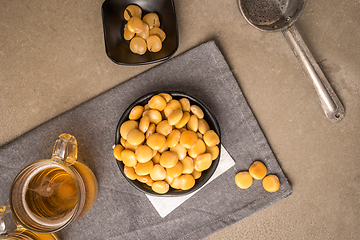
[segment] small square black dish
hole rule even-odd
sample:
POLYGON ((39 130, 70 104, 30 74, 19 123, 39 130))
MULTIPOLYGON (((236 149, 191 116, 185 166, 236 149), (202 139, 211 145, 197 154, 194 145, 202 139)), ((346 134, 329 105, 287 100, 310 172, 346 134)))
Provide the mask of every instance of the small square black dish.
MULTIPOLYGON (((159 196, 174 196, 181 196, 189 194, 201 188, 211 177, 214 173, 218 165, 220 160, 221 150, 221 142, 217 146, 218 146, 219 150, 219 154, 217 158, 213 160, 212 164, 207 170, 203 171, 200 178, 196 179, 194 187, 188 190, 183 190, 170 188, 168 192, 164 194, 159 194, 154 192, 147 184, 140 182, 136 180, 131 180, 125 175, 124 170, 124 163, 121 161, 116 160, 116 161, 121 172, 125 178, 133 187, 142 192, 149 195, 161 197, 159 196)), ((182 92, 170 91, 165 91, 172 96, 172 99, 176 99, 178 100, 185 97, 189 100, 191 105, 195 104, 199 106, 204 112, 204 118, 209 125, 210 129, 214 130, 218 135, 221 141, 220 130, 219 125, 214 115, 210 111, 202 102, 191 96, 187 94, 182 92)), ((121 117, 116 128, 115 141, 115 145, 120 143, 121 137, 120 132, 120 128, 123 123, 129 119, 128 117, 131 110, 137 105, 143 106, 148 103, 151 97, 161 92, 153 92, 145 95, 141 97, 132 103, 125 111, 121 117)))
POLYGON ((169 59, 173 55, 174 55, 178 47, 178 34, 177 23, 174 4, 173 0, 106 0, 102 6, 102 14, 106 53, 111 60, 117 64, 126 65, 138 65, 154 63, 169 59), (147 51, 144 55, 139 55, 131 52, 129 46, 129 41, 125 40, 123 36, 124 28, 127 22, 124 18, 124 12, 126 7, 131 4, 137 5, 142 9, 143 15, 154 11, 159 17, 160 21, 160 28, 166 33, 166 38, 163 43, 162 49, 158 52, 151 52, 147 51))

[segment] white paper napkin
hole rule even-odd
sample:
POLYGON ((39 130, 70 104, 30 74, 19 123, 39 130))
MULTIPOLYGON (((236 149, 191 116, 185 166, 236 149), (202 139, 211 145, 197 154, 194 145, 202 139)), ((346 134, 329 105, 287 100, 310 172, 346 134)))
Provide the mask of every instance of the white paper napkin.
POLYGON ((204 184, 201 188, 194 192, 190 194, 184 196, 174 197, 165 197, 167 196, 158 197, 154 196, 146 195, 154 207, 160 215, 161 217, 165 217, 166 216, 183 203, 199 191, 205 186, 233 166, 235 163, 234 161, 224 147, 221 144, 221 151, 220 160, 215 172, 206 184, 204 184))

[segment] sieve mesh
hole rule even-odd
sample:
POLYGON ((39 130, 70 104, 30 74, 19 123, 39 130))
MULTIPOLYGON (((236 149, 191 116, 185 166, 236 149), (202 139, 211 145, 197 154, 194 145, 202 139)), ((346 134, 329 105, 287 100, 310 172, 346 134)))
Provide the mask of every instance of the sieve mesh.
POLYGON ((301 12, 305 4, 305 0, 239 0, 239 6, 242 12, 242 13, 249 23, 258 28, 262 30, 279 30, 284 29, 290 26, 297 19, 301 12))
POLYGON ((262 0, 247 0, 240 2, 242 3, 242 7, 247 10, 249 17, 254 24, 261 25, 268 25, 273 23, 277 21, 283 16, 283 12, 286 7, 288 3, 288 1, 284 0, 275 0, 277 1, 269 0, 266 1, 262 0))

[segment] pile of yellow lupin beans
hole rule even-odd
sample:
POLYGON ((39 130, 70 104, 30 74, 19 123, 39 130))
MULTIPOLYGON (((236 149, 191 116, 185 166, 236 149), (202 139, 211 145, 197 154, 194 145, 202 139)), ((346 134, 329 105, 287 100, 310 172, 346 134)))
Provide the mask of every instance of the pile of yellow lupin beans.
POLYGON ((151 97, 145 106, 137 105, 129 112, 129 120, 125 121, 120 127, 121 143, 116 145, 113 152, 116 159, 124 163, 124 172, 127 177, 132 180, 137 180, 150 186, 154 192, 161 194, 168 192, 170 188, 185 190, 191 189, 195 184, 195 180, 201 177, 202 172, 208 169, 212 163, 219 155, 219 150, 218 145, 220 141, 219 137, 215 131, 210 129, 209 125, 204 119, 204 112, 198 105, 191 105, 189 99, 185 98, 178 99, 173 99, 171 95, 167 93, 160 93, 151 97))
POLYGON ((259 161, 256 161, 252 163, 253 164, 249 167, 249 171, 243 171, 236 174, 235 178, 235 182, 238 187, 242 189, 246 189, 250 187, 253 183, 253 179, 258 180, 262 180, 262 184, 264 189, 269 192, 276 192, 280 187, 280 182, 277 176, 271 174, 266 176, 267 172, 267 168, 266 167, 263 163, 259 161))
POLYGON ((165 40, 166 36, 165 32, 160 28, 160 21, 158 15, 155 13, 147 13, 142 19, 142 10, 139 6, 135 5, 128 5, 124 12, 124 17, 127 22, 124 29, 124 39, 130 41, 130 50, 134 53, 142 55, 148 50, 151 52, 159 52, 162 48, 162 42, 165 40))

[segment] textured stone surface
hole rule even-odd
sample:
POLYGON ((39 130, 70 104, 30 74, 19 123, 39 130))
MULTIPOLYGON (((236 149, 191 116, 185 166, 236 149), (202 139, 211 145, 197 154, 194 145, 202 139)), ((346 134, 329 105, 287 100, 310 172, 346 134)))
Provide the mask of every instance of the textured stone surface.
MULTIPOLYGON (((242 221, 211 236, 206 239, 359 239, 359 211, 360 147, 360 126, 358 120, 360 116, 359 78, 360 74, 359 17, 360 1, 309 0, 304 11, 296 24, 305 41, 346 108, 346 117, 340 123, 330 123, 323 114, 311 84, 306 80, 282 34, 261 32, 250 26, 241 15, 235 1, 175 1, 180 39, 179 48, 176 55, 209 40, 215 40, 230 66, 277 158, 293 187, 293 195, 242 221)), ((0 2, 0 146, 8 142, 52 118, 154 66, 150 65, 130 67, 116 65, 106 56, 102 29, 101 10, 102 1, 35 1, 13 0, 0 2)))

